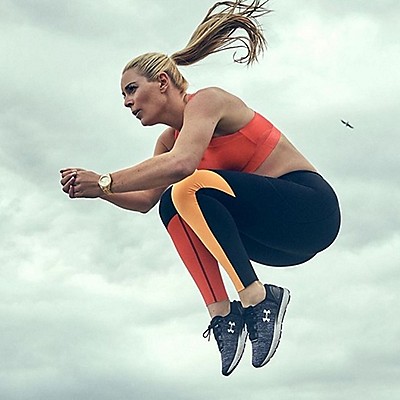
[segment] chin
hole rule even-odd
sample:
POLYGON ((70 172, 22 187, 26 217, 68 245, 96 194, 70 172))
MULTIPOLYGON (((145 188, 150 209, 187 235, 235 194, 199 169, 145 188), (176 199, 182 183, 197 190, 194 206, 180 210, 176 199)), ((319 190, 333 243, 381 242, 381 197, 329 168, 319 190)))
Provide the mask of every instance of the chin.
POLYGON ((159 123, 157 122, 159 121, 146 121, 145 119, 141 119, 140 121, 142 126, 153 126, 159 123))

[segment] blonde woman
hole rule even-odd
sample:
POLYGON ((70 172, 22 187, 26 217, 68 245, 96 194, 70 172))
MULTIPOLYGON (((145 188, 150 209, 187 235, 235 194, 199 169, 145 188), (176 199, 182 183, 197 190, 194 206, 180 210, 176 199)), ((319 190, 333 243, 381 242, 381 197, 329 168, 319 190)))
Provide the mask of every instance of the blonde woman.
POLYGON ((212 321, 203 336, 210 338, 212 331, 221 354, 222 374, 229 375, 240 362, 248 336, 252 345, 252 365, 260 368, 271 359, 280 341, 283 319, 291 296, 288 289, 259 281, 251 261, 270 266, 289 266, 302 264, 333 243, 339 231, 340 213, 337 197, 330 186, 310 163, 271 122, 233 94, 216 87, 205 88, 194 93, 188 93, 188 84, 177 66, 194 64, 213 53, 229 49, 245 48, 246 53, 242 58, 234 58, 238 63, 252 64, 264 50, 266 42, 257 19, 268 12, 266 2, 237 0, 215 3, 197 28, 185 48, 169 56, 158 53, 146 53, 135 58, 122 70, 121 87, 125 105, 143 126, 162 124, 169 126, 161 134, 156 143, 153 157, 129 168, 104 175, 78 168, 61 169, 63 191, 73 198, 98 197, 126 209, 146 213, 159 202, 160 216, 179 254, 194 280, 206 305, 212 321), (239 301, 229 301, 218 265, 223 267, 237 290, 239 301))

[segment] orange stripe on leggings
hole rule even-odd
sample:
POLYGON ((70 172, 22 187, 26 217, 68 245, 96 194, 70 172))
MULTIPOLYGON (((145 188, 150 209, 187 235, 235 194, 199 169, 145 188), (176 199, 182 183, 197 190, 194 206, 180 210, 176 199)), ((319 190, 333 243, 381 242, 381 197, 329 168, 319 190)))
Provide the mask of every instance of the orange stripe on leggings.
POLYGON ((234 197, 236 196, 228 183, 219 175, 213 171, 205 170, 196 170, 192 175, 173 185, 171 195, 175 207, 179 214, 201 240, 205 246, 224 268, 229 276, 238 292, 244 289, 244 286, 231 263, 220 245, 211 231, 204 217, 197 200, 196 196, 196 192, 203 188, 207 188, 216 189, 234 197))

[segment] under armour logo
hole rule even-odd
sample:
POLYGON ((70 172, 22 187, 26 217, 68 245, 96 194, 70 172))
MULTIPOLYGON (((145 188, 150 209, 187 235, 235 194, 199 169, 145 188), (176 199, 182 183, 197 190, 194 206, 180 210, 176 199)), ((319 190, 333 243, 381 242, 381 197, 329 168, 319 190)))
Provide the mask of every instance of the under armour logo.
POLYGON ((234 333, 234 331, 233 327, 235 327, 235 322, 229 321, 228 323, 230 327, 228 328, 227 332, 230 333, 234 333))
POLYGON ((263 311, 264 315, 262 320, 264 321, 262 322, 270 322, 270 318, 269 317, 271 313, 271 311, 269 310, 264 309, 263 311))

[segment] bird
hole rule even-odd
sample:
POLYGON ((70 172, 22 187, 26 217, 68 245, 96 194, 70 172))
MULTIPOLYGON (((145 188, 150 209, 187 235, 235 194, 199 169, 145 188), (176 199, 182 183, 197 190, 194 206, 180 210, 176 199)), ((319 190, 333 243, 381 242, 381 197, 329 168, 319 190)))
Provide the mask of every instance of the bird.
POLYGON ((354 129, 354 127, 347 121, 345 121, 341 119, 341 121, 345 126, 349 128, 354 129))

